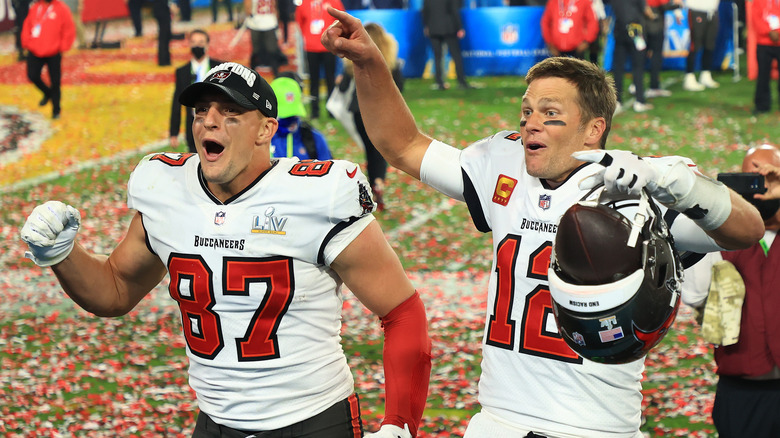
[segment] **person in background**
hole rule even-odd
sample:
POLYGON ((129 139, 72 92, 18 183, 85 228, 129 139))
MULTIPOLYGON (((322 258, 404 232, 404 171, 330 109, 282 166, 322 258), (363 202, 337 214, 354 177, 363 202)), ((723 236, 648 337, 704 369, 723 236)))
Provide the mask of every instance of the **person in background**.
POLYGON ((176 5, 178 6, 180 19, 183 22, 189 22, 192 20, 192 16, 191 0, 176 0, 176 5))
POLYGON ((650 98, 671 96, 671 91, 661 88, 660 77, 664 61, 663 52, 664 42, 666 38, 666 22, 665 17, 666 11, 677 9, 682 7, 682 0, 647 0, 647 5, 650 9, 647 21, 647 44, 650 55, 650 80, 649 87, 646 92, 646 97, 650 98))
POLYGON ((278 0, 279 19, 282 36, 282 43, 285 44, 289 43, 289 33, 290 23, 295 23, 295 12, 297 8, 296 2, 300 0, 278 0))
MULTIPOLYGON (((184 89, 191 84, 202 81, 210 70, 223 62, 209 57, 208 52, 210 37, 208 33, 201 29, 196 29, 190 32, 188 40, 191 56, 190 61, 175 70, 175 84, 171 107, 169 134, 169 143, 172 149, 177 149, 179 141, 178 137, 181 127, 181 120, 182 106, 179 102, 179 98, 184 89)), ((187 109, 185 120, 185 135, 189 152, 196 153, 196 149, 192 129, 194 118, 193 112, 187 109)))
POLYGON ((128 8, 129 14, 134 31, 134 37, 141 37, 143 34, 143 27, 142 10, 145 0, 125 0, 128 8))
POLYGON ((218 18, 218 7, 221 2, 228 15, 228 22, 233 22, 233 11, 232 0, 210 0, 210 6, 212 17, 212 22, 217 24, 218 18))
POLYGON ((342 160, 310 162, 270 157, 270 142, 278 126, 276 96, 268 83, 256 71, 231 61, 215 67, 205 80, 191 85, 181 94, 180 103, 195 110, 194 132, 198 154, 159 153, 147 155, 134 169, 127 186, 127 206, 136 211, 123 238, 108 256, 89 252, 76 241, 82 214, 73 206, 51 200, 34 208, 19 234, 28 247, 27 256, 40 267, 50 267, 71 299, 88 312, 105 318, 127 314, 168 275, 170 297, 179 305, 188 361, 189 382, 197 397, 198 415, 192 438, 267 436, 277 437, 358 438, 363 436, 358 394, 341 343, 344 286, 382 322, 386 425, 376 438, 416 435, 425 406, 431 369, 431 344, 424 305, 372 213, 374 205, 365 177, 356 164, 342 160))
MULTIPOLYGON (((758 73, 756 83, 753 114, 760 114, 769 112, 771 108, 772 92, 770 85, 772 76, 772 65, 774 60, 780 66, 780 2, 775 0, 753 0, 752 24, 756 37, 756 56, 758 73)), ((780 81, 778 81, 778 99, 780 102, 780 81)))
POLYGON ((152 10, 153 16, 158 26, 158 33, 157 38, 158 42, 157 53, 157 61, 159 66, 171 66, 170 43, 172 36, 172 24, 171 9, 167 0, 152 0, 152 10))
POLYGON ((303 103, 301 87, 296 80, 288 77, 280 77, 273 80, 271 84, 278 102, 278 117, 279 127, 271 141, 271 156, 276 157, 297 157, 301 160, 329 160, 333 158, 324 135, 306 121, 306 110, 303 103))
MULTIPOLYGON (((384 195, 385 191, 385 182, 388 164, 382 154, 378 151, 369 137, 365 127, 355 91, 350 103, 350 111, 353 115, 356 129, 362 141, 366 155, 367 173, 377 205, 377 211, 383 211, 385 207, 384 195)), ((398 44, 394 37, 390 34, 379 24, 371 22, 365 25, 366 32, 382 54, 384 60, 391 72, 394 84, 400 92, 403 92, 404 84, 404 77, 402 71, 402 64, 398 58, 398 44)), ((338 87, 348 88, 349 81, 354 80, 354 69, 351 61, 345 59, 345 75, 338 87)))
POLYGON ((38 105, 43 107, 51 101, 52 107, 52 119, 59 119, 61 112, 61 95, 62 55, 71 48, 76 37, 76 30, 70 10, 61 0, 37 0, 31 7, 24 22, 21 36, 22 46, 27 52, 27 78, 44 94, 38 105), (51 85, 46 85, 42 78, 42 68, 47 67, 51 85))
POLYGON ((599 22, 599 32, 595 40, 590 44, 588 58, 590 62, 596 65, 600 65, 599 57, 600 57, 605 42, 604 40, 609 33, 610 19, 607 14, 604 5, 603 0, 593 0, 592 3, 594 13, 599 22))
POLYGON ((278 76, 282 58, 284 57, 279 46, 277 34, 279 20, 278 15, 277 0, 244 0, 244 11, 246 15, 246 23, 251 35, 252 48, 249 66, 256 70, 263 67, 270 67, 274 77, 278 76))
POLYGON ((336 56, 325 49, 321 41, 321 34, 335 21, 327 12, 327 7, 333 7, 340 10, 345 10, 341 0, 302 0, 300 4, 295 11, 295 19, 301 31, 309 78, 310 115, 313 120, 319 118, 320 112, 320 72, 324 71, 327 96, 331 94, 335 86, 336 80, 336 67, 337 63, 336 56))
POLYGON ((624 77, 626 60, 630 57, 632 68, 633 83, 635 94, 635 100, 632 107, 635 112, 643 112, 653 109, 652 104, 647 103, 644 84, 646 53, 645 16, 649 11, 646 6, 645 0, 612 0, 611 3, 615 17, 614 36, 615 41, 612 67, 617 95, 618 104, 616 108, 616 114, 622 113, 624 97, 624 77))
MULTIPOLYGON (((358 19, 342 11, 329 10, 339 21, 322 35, 325 47, 352 62, 362 116, 372 141, 391 165, 450 197, 466 203, 476 229, 492 233, 493 260, 488 284, 479 391, 480 412, 472 417, 463 438, 538 437, 640 438, 644 359, 618 364, 605 364, 580 358, 564 341, 556 325, 551 302, 548 267, 561 215, 602 183, 606 192, 637 196, 643 189, 669 211, 667 221, 677 251, 747 248, 758 241, 764 229, 756 209, 726 186, 696 173, 695 164, 683 157, 639 157, 628 151, 605 149, 616 101, 611 77, 591 62, 569 57, 548 57, 532 67, 526 76, 527 87, 520 104, 519 131, 505 130, 473 142, 465 148, 450 146, 423 133, 396 87, 382 55, 358 19)), ((621 295, 638 287, 620 288, 621 295)), ((514 108, 504 108, 504 112, 519 112, 514 108)))
POLYGON ((25 50, 22 45, 22 41, 21 36, 24 22, 28 14, 31 0, 12 0, 11 4, 15 13, 13 34, 14 32, 15 45, 17 52, 17 60, 22 61, 26 60, 25 50))
POLYGON ((449 87, 445 81, 447 68, 443 62, 445 44, 455 67, 458 86, 465 89, 472 88, 466 78, 460 46, 460 41, 465 35, 460 15, 460 0, 423 0, 422 17, 425 36, 429 38, 434 53, 434 71, 437 90, 445 90, 449 87))
POLYGON ((719 24, 719 8, 720 0, 685 0, 685 5, 688 9, 688 24, 690 32, 690 40, 689 53, 686 59, 686 71, 683 83, 683 89, 690 91, 701 91, 707 88, 718 88, 720 84, 713 80, 710 69, 712 68, 719 24), (701 53, 701 69, 698 82, 695 75, 696 63, 701 53))
POLYGON ((542 35, 551 56, 570 56, 585 59, 585 52, 596 39, 599 32, 599 22, 594 12, 591 0, 548 0, 540 23, 542 35))
MULTIPOLYGON (((686 280, 683 284, 682 296, 683 302, 703 313, 704 324, 712 324, 734 333, 736 337, 714 345, 714 357, 717 367, 718 381, 712 413, 713 422, 720 438, 774 438, 780 435, 780 339, 776 335, 780 330, 780 319, 776 316, 780 305, 780 242, 776 234, 780 228, 780 201, 763 196, 758 200, 747 194, 747 198, 757 207, 764 221, 765 233, 760 242, 747 249, 713 253, 686 271, 686 280), (734 302, 734 284, 744 284, 744 297, 740 308, 739 301, 734 302)), ((771 193, 780 187, 777 172, 780 167, 780 151, 773 145, 763 145, 749 150, 743 160, 742 171, 767 174, 767 186, 771 193)))

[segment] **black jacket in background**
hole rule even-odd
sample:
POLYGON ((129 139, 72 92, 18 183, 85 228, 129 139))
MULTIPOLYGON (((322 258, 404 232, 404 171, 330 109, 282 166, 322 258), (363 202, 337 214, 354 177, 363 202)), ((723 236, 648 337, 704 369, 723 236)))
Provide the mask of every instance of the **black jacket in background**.
POLYGON ((441 36, 454 35, 463 28, 459 11, 461 3, 460 0, 424 0, 422 11, 422 19, 424 27, 428 28, 428 36, 441 36))
POLYGON ((645 24, 645 18, 644 11, 646 4, 646 0, 613 0, 609 1, 605 1, 604 4, 611 4, 615 18, 615 23, 616 29, 619 27, 623 29, 629 24, 634 23, 645 24))

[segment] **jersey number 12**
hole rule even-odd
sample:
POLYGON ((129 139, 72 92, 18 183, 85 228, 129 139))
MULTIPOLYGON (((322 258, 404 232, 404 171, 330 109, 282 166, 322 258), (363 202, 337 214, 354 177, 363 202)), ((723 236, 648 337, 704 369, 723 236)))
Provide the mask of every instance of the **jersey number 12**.
MULTIPOLYGON (((582 363, 582 359, 569 347, 557 331, 553 332, 547 329, 547 322, 553 317, 550 293, 547 285, 540 283, 525 296, 525 303, 520 327, 519 352, 571 363, 582 363)), ((487 326, 486 344, 503 349, 514 350, 515 334, 517 321, 511 318, 513 305, 515 301, 515 273, 520 244, 522 236, 509 234, 499 243, 496 254, 497 289, 494 307, 487 326)), ((532 279, 547 282, 547 270, 549 266, 552 247, 552 243, 547 241, 530 254, 526 276, 532 279)))

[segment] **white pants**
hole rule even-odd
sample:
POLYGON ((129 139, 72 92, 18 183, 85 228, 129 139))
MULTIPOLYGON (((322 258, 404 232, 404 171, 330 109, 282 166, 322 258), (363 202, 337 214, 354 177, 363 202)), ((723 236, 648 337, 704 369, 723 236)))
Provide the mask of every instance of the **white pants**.
MULTIPOLYGON (((487 412, 482 411, 472 416, 463 438, 524 438, 530 431, 516 426, 506 422, 487 412)), ((557 434, 553 435, 540 431, 533 431, 537 434, 550 438, 582 438, 576 435, 564 434, 557 434)), ((638 431, 634 438, 643 438, 644 435, 638 431)))
POLYGON ((472 417, 463 438, 521 438, 526 436, 531 431, 517 428, 500 420, 496 417, 488 413, 481 411, 472 417))

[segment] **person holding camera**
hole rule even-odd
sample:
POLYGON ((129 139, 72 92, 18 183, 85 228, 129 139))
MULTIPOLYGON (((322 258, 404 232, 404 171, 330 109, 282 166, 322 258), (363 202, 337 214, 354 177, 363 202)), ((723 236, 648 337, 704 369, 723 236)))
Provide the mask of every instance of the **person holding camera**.
POLYGON ((742 164, 742 172, 765 175, 767 192, 759 195, 753 184, 739 184, 739 179, 723 180, 758 208, 764 221, 765 233, 760 242, 747 249, 713 253, 687 271, 682 294, 683 302, 703 312, 703 333, 708 341, 707 333, 724 334, 722 342, 715 342, 714 356, 719 377, 712 414, 713 422, 721 438, 750 436, 767 438, 780 436, 780 370, 780 339, 774 335, 780 328, 780 320, 773 314, 780 305, 780 290, 776 287, 780 280, 780 239, 776 238, 780 225, 780 201, 779 196, 780 152, 775 146, 764 145, 749 149, 742 164))

